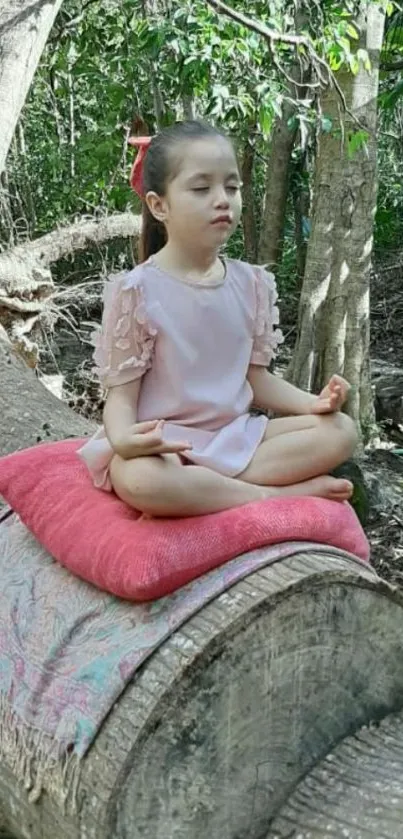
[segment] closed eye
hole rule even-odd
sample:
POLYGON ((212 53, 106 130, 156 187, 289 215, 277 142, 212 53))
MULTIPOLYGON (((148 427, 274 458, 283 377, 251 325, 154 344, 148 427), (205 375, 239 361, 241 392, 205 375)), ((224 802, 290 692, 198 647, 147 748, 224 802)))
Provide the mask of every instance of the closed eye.
MULTIPOLYGON (((210 190, 210 186, 207 185, 205 186, 192 187, 192 192, 197 193, 203 194, 206 193, 210 190)), ((236 194, 240 189, 240 185, 226 185, 225 189, 228 193, 232 194, 236 194)))

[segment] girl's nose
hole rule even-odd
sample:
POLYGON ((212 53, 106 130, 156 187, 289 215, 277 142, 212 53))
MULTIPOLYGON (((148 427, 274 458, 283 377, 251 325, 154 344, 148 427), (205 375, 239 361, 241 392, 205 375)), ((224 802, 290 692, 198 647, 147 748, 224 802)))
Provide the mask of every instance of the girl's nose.
POLYGON ((229 201, 227 193, 224 187, 217 187, 214 197, 214 203, 216 207, 229 207, 229 201))

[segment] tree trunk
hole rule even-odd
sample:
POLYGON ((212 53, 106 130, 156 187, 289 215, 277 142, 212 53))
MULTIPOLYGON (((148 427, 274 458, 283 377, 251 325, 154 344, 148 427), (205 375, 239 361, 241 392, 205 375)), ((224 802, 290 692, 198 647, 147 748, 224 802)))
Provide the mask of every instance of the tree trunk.
POLYGON ((282 116, 276 119, 271 140, 270 152, 267 163, 267 170, 262 222, 260 232, 258 255, 259 263, 275 268, 281 259, 283 243, 283 235, 288 193, 290 160, 297 133, 297 127, 290 127, 289 122, 295 112, 295 108, 290 102, 284 102, 282 116))
POLYGON ((293 173, 292 194, 294 217, 296 254, 296 266, 299 285, 300 290, 305 272, 307 249, 307 232, 306 228, 310 215, 311 196, 309 186, 309 174, 307 160, 307 152, 305 151, 299 157, 295 164, 293 173))
POLYGON ((242 164, 242 171, 241 175, 243 184, 242 192, 243 202, 243 215, 242 220, 243 226, 245 255, 248 261, 255 263, 257 260, 257 234, 254 202, 253 183, 254 148, 248 138, 244 146, 242 164))
POLYGON ((1 50, 0 73, 0 107, 1 121, 0 144, 0 173, 4 170, 6 159, 19 117, 52 25, 62 4, 62 0, 11 0, 0 0, 0 30, 1 50))
POLYGON ((182 94, 182 104, 183 118, 186 120, 194 120, 196 117, 195 103, 194 98, 192 93, 182 94))
MULTIPOLYGON (((377 578, 372 569, 346 555, 324 553, 321 547, 306 554, 298 553, 250 575, 205 606, 175 631, 144 663, 116 701, 82 763, 77 790, 78 812, 64 812, 46 769, 42 781, 48 792, 32 804, 22 784, 16 783, 12 770, 15 753, 5 754, 0 765, 0 810, 3 824, 17 839, 124 839, 263 839, 270 823, 302 777, 344 737, 369 722, 400 708, 403 687, 402 596, 377 578)), ((32 575, 32 565, 46 557, 37 542, 23 560, 32 575)), ((82 582, 71 579, 71 597, 82 582)), ((127 609, 126 604, 115 602, 114 611, 127 609)), ((94 638, 94 655, 98 654, 98 639, 94 638)), ((40 578, 34 592, 40 597, 40 578)), ((10 562, 14 560, 10 543, 10 562)))
POLYGON ((338 73, 338 80, 345 96, 348 112, 342 110, 339 95, 333 87, 326 90, 322 99, 322 112, 333 121, 333 130, 320 136, 316 165, 312 227, 308 248, 306 267, 300 303, 297 344, 288 376, 298 386, 317 392, 335 372, 343 375, 353 384, 347 410, 357 422, 366 438, 374 422, 373 402, 370 385, 369 356, 369 286, 374 214, 376 202, 376 136, 379 59, 383 36, 384 16, 377 3, 363 4, 357 22, 360 34, 355 47, 368 49, 372 66, 370 73, 361 65, 356 76, 346 71, 338 73))
MULTIPOLYGON (((164 121, 166 109, 163 95, 160 88, 160 75, 157 61, 147 59, 147 63, 149 71, 150 84, 153 100, 155 122, 156 128, 158 132, 162 130, 164 126, 164 121)), ((155 23, 160 12, 158 0, 142 0, 141 5, 142 15, 144 19, 151 17, 155 23)))
POLYGON ((344 740, 298 784, 288 802, 280 811, 265 839, 289 839, 294 836, 300 839, 334 839, 339 836, 348 839, 398 839, 402 834, 403 814, 403 769, 400 757, 403 747, 403 712, 386 717, 379 725, 365 728, 344 740))
MULTIPOLYGON (((296 106, 291 100, 296 101, 301 95, 302 90, 301 86, 308 70, 303 64, 301 59, 297 56, 290 70, 287 97, 284 98, 281 116, 275 120, 271 141, 269 156, 267 163, 265 194, 263 205, 263 216, 260 231, 258 250, 258 262, 275 269, 281 260, 283 245, 284 228, 289 187, 290 163, 298 131, 298 125, 291 122, 292 118, 296 113, 296 106)), ((295 31, 300 32, 306 21, 306 10, 299 0, 295 0, 295 31)))

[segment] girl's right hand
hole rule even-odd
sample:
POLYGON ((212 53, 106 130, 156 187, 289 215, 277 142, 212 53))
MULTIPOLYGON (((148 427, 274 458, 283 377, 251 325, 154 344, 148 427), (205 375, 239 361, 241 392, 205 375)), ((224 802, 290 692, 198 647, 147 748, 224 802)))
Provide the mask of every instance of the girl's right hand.
POLYGON ((129 459, 137 457, 174 453, 180 454, 190 450, 192 447, 189 442, 179 442, 171 443, 163 441, 162 432, 164 420, 155 420, 137 423, 129 427, 122 437, 114 443, 113 448, 116 453, 124 459, 129 459))

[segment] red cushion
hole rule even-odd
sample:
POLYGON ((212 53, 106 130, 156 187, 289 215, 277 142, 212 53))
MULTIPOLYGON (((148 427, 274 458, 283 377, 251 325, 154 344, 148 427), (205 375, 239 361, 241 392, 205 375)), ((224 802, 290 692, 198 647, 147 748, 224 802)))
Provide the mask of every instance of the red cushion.
POLYGON ((83 440, 69 440, 43 444, 0 458, 0 493, 52 556, 78 576, 105 590, 127 599, 138 601, 158 598, 169 593, 215 567, 247 551, 267 545, 288 541, 311 541, 328 544, 350 552, 365 560, 369 557, 368 542, 351 506, 319 498, 303 497, 275 498, 200 517, 177 519, 139 519, 139 514, 111 493, 94 488, 86 467, 76 453, 83 440))

